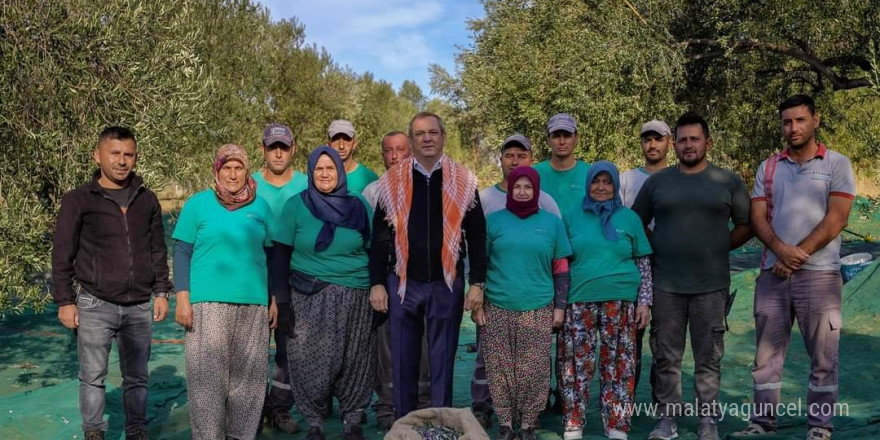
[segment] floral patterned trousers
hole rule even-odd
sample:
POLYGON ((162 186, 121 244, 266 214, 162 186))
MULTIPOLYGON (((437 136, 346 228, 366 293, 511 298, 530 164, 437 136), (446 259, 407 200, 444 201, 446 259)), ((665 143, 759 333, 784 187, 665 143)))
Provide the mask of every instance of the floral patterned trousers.
POLYGON ((605 430, 615 429, 625 432, 629 432, 634 388, 636 322, 634 301, 612 301, 568 304, 563 330, 558 340, 558 367, 562 373, 563 423, 565 431, 579 431, 583 429, 589 397, 589 384, 596 370, 597 356, 600 381, 600 409, 605 430))

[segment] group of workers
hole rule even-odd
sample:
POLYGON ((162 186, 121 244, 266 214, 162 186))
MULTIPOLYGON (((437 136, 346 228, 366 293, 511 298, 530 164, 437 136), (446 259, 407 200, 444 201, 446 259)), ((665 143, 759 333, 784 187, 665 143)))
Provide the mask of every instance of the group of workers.
MULTIPOLYGON (((147 384, 152 325, 170 314, 169 294, 176 292, 175 320, 185 328, 186 378, 192 437, 198 440, 253 439, 265 423, 290 434, 301 429, 290 413, 294 405, 307 425, 305 440, 322 440, 335 397, 345 440, 360 440, 373 393, 377 426, 383 430, 416 408, 452 406, 454 368, 464 310, 478 326, 478 357, 471 388, 474 414, 485 427, 498 420, 497 440, 533 440, 551 393, 551 359, 556 356, 556 403, 562 413, 564 440, 583 438, 591 379, 598 370, 601 433, 612 440, 629 438, 635 389, 641 375, 642 337, 649 328, 651 399, 659 409, 651 440, 678 437, 676 419, 685 414, 680 371, 688 333, 694 360, 694 380, 699 440, 718 439, 718 401, 727 312, 731 307, 729 253, 756 235, 765 246, 755 292, 756 355, 753 369, 755 413, 738 438, 775 433, 782 372, 793 321, 798 321, 811 363, 807 403, 819 408, 836 402, 841 313, 840 240, 856 192, 850 161, 817 140, 819 118, 812 98, 796 94, 778 106, 785 149, 759 165, 751 197, 739 176, 708 161, 712 143, 707 122, 692 112, 680 116, 673 130, 659 119, 643 124, 639 134, 645 165, 621 174, 612 162, 587 163, 576 158, 580 137, 574 117, 557 113, 546 123, 550 158, 533 166, 532 141, 518 133, 500 144, 501 181, 480 191, 475 174, 443 153, 447 132, 440 116, 424 111, 413 116, 406 132, 388 132, 380 142, 386 172, 380 177, 353 158, 359 142, 352 122, 337 119, 328 126, 327 144, 310 151, 305 174, 290 167, 297 147, 290 127, 274 123, 264 129, 261 146, 264 166, 252 174, 246 149, 231 143, 219 148, 212 164, 213 186, 191 196, 184 204, 173 231, 173 287, 170 281, 161 207, 156 196, 133 171, 138 155, 134 134, 125 127, 108 127, 98 136, 93 181, 64 195, 55 231, 52 258, 53 294, 61 324, 77 331, 82 426, 87 440, 104 439, 104 389, 111 341, 119 348, 127 440, 147 439, 147 384), (272 329, 277 350, 267 392, 266 363, 272 329), (668 167, 668 147, 673 146, 677 160, 668 167)), ((831 439, 833 414, 818 410, 809 416, 808 440, 831 439)))

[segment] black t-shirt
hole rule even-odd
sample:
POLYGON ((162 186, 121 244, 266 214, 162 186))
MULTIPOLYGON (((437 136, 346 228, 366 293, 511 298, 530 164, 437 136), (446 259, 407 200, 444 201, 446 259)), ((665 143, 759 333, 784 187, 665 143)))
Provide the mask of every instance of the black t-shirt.
POLYGON ((129 200, 130 202, 131 186, 117 189, 102 188, 105 194, 113 200, 122 208, 128 208, 129 200))

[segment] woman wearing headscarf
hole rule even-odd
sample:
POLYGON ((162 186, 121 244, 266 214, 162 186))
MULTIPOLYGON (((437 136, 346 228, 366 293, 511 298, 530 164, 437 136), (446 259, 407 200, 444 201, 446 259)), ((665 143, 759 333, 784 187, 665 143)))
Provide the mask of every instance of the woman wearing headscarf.
POLYGON ((371 211, 362 196, 349 193, 342 161, 335 150, 327 146, 320 146, 308 158, 308 188, 285 203, 275 235, 275 263, 273 274, 276 295, 289 295, 290 314, 282 313, 281 324, 288 334, 287 348, 293 393, 299 410, 309 426, 307 440, 324 440, 322 415, 331 411, 326 406, 334 396, 338 399, 345 440, 363 440, 362 429, 358 424, 371 397, 375 371, 375 332, 372 327, 372 308, 369 302, 369 283, 367 245, 370 239, 371 211))
POLYGON ((256 184, 249 175, 247 155, 241 147, 227 143, 218 150, 213 164, 214 188, 196 193, 185 202, 174 231, 174 282, 177 293, 175 320, 187 329, 185 346, 187 389, 192 436, 194 440, 253 439, 259 426, 267 372, 266 353, 269 343, 269 330, 275 326, 276 312, 274 297, 270 299, 268 284, 268 268, 274 216, 265 201, 255 198, 256 184))
POLYGON ((568 288, 568 270, 566 258, 572 253, 562 220, 557 216, 539 208, 540 179, 533 167, 521 166, 514 169, 508 177, 506 207, 487 216, 487 248, 489 257, 485 297, 488 304, 472 313, 474 321, 478 324, 491 395, 500 426, 496 440, 512 440, 518 435, 514 432, 513 419, 521 420, 521 440, 534 440, 537 419, 548 398, 552 328, 562 326, 568 288))
POLYGON ((635 213, 622 205, 619 194, 618 169, 611 162, 601 161, 591 165, 586 182, 587 193, 581 206, 564 213, 563 218, 573 251, 570 263, 571 283, 564 325, 558 343, 559 363, 562 374, 564 440, 581 439, 589 395, 589 384, 598 365, 600 380, 600 404, 605 436, 614 439, 626 439, 630 428, 631 412, 620 411, 632 407, 634 386, 636 326, 643 328, 649 321, 652 292, 650 256, 652 252, 641 221, 635 213))

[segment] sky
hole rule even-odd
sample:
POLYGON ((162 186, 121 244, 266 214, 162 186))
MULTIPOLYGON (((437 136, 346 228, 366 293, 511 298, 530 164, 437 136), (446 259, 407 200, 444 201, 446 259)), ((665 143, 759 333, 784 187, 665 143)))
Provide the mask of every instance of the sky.
POLYGON ((428 66, 434 62, 454 74, 457 46, 470 46, 471 41, 466 19, 483 17, 483 7, 477 0, 258 0, 269 9, 273 20, 285 19, 295 16, 305 27, 306 43, 326 48, 339 65, 348 66, 356 73, 371 72, 375 78, 388 81, 397 91, 406 78, 415 81, 426 96, 430 95, 428 66))

